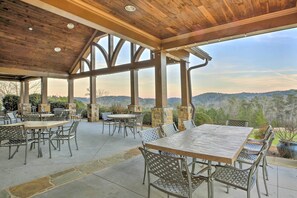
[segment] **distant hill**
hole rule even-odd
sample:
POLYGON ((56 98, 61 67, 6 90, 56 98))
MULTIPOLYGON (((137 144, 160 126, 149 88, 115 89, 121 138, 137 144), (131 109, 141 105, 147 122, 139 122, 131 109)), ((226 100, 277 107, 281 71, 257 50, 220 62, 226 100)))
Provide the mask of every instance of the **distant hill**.
MULTIPOLYGON (((287 90, 285 91, 277 91, 261 93, 245 93, 247 92, 233 94, 217 93, 206 93, 198 95, 193 97, 193 103, 198 106, 202 106, 209 107, 209 106, 216 107, 220 107, 226 103, 232 98, 239 99, 243 99, 248 101, 253 99, 256 97, 261 98, 265 97, 270 100, 274 96, 281 96, 285 97, 289 95, 297 95, 297 90, 287 90)), ((129 105, 131 100, 129 96, 104 96, 97 99, 97 103, 104 106, 110 106, 113 104, 120 104, 123 106, 129 105)), ((139 98, 140 105, 147 108, 151 108, 155 106, 155 99, 151 98, 139 98)), ((181 100, 180 98, 168 98, 168 107, 174 107, 180 104, 181 100)), ((74 98, 85 103, 89 103, 89 98, 79 97, 74 98)))

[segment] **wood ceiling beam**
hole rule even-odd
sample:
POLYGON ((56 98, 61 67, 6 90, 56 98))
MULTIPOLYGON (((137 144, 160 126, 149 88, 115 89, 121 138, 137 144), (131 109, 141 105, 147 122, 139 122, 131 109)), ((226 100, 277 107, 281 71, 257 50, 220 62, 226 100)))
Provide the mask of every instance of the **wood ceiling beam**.
POLYGON ((79 63, 81 58, 84 57, 86 51, 87 51, 91 44, 94 40, 95 38, 101 34, 105 34, 104 33, 97 30, 96 29, 89 39, 88 42, 87 42, 82 50, 79 55, 74 62, 71 67, 69 71, 70 74, 75 73, 79 70, 80 66, 80 64, 79 63))
POLYGON ((112 15, 105 12, 91 5, 81 1, 77 0, 69 0, 65 1, 57 0, 21 0, 27 3, 40 8, 46 10, 88 26, 101 31, 114 35, 134 43, 141 45, 150 49, 160 49, 161 40, 158 38, 129 24, 119 19, 112 16, 112 15))
POLYGON ((131 63, 127 64, 119 65, 121 66, 116 66, 108 68, 99 69, 91 71, 81 73, 77 74, 71 74, 69 77, 69 78, 74 79, 82 78, 92 76, 103 75, 112 74, 116 73, 129 71, 135 69, 141 69, 153 67, 155 66, 155 60, 153 59, 154 60, 149 60, 138 62, 131 63))
POLYGON ((68 78, 69 74, 67 73, 60 72, 58 73, 42 71, 37 71, 22 69, 15 68, 9 67, 0 67, 0 74, 3 75, 8 75, 23 76, 38 77, 43 77, 60 78, 68 78))
POLYGON ((264 15, 251 18, 230 23, 209 28, 185 34, 177 36, 162 40, 162 49, 167 50, 188 48, 194 46, 215 42, 258 34, 293 27, 297 27, 297 7, 285 10, 264 15))
POLYGON ((168 52, 166 55, 166 56, 171 58, 177 61, 183 60, 189 62, 189 58, 190 54, 188 51, 184 50, 180 49, 182 50, 172 51, 168 52))

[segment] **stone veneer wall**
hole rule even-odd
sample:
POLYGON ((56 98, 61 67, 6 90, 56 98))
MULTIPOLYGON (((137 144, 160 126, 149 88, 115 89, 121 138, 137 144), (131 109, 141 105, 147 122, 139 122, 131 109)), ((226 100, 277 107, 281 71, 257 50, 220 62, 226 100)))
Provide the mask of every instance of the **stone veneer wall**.
POLYGON ((19 103, 18 108, 18 113, 24 115, 24 114, 28 114, 31 113, 31 104, 29 103, 19 103))
POLYGON ((50 112, 50 104, 39 104, 38 107, 38 112, 42 112, 42 108, 44 111, 45 112, 50 112))
POLYGON ((171 108, 152 108, 152 127, 157 127, 163 124, 172 123, 173 121, 173 109, 171 108))
POLYGON ((190 106, 180 106, 178 109, 178 129, 181 131, 185 130, 185 128, 183 124, 183 121, 186 120, 191 120, 192 118, 192 107, 190 106))
POLYGON ((142 112, 142 107, 138 105, 128 105, 128 108, 129 112, 142 112))
POLYGON ((88 122, 94 122, 99 121, 99 105, 97 104, 88 104, 87 108, 88 116, 88 122))
POLYGON ((69 112, 69 116, 77 114, 76 113, 76 104, 74 103, 68 103, 67 105, 66 103, 66 108, 70 110, 69 112))

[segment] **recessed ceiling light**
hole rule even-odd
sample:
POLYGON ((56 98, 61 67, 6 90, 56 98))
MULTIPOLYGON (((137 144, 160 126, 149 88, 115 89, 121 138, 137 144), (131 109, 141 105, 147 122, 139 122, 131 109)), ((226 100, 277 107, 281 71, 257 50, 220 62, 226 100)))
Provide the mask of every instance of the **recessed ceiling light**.
POLYGON ((125 8, 125 10, 129 12, 133 12, 136 11, 136 7, 132 5, 126 5, 125 8))
POLYGON ((60 52, 61 50, 61 48, 59 47, 55 47, 54 50, 56 52, 60 52))
POLYGON ((73 23, 68 23, 67 26, 68 29, 73 29, 75 27, 73 23))
POLYGON ((33 28, 31 27, 28 28, 29 31, 33 31, 33 28))

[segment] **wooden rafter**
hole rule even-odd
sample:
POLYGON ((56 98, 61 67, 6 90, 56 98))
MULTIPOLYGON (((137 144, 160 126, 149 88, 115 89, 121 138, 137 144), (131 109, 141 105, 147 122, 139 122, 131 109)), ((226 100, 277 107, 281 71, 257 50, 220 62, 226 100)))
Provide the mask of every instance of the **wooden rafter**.
POLYGON ((0 74, 5 75, 10 75, 21 76, 23 75, 35 77, 43 77, 60 78, 68 78, 69 74, 65 72, 66 73, 61 72, 57 73, 44 71, 35 71, 31 70, 21 69, 10 67, 1 67, 0 72, 0 74))
POLYGON ((107 65, 110 65, 110 60, 109 60, 107 51, 99 44, 97 43, 92 43, 92 45, 98 48, 101 52, 105 60, 107 65))
MULTIPOLYGON (((120 39, 120 41, 118 42, 116 47, 111 56, 110 65, 107 66, 111 67, 115 66, 116 61, 118 57, 118 55, 120 51, 121 50, 123 45, 125 42, 125 40, 124 39, 120 39)), ((111 47, 110 45, 109 48, 111 47)))
POLYGON ((141 56, 145 49, 144 47, 140 46, 135 53, 133 57, 133 62, 138 62, 141 56))

